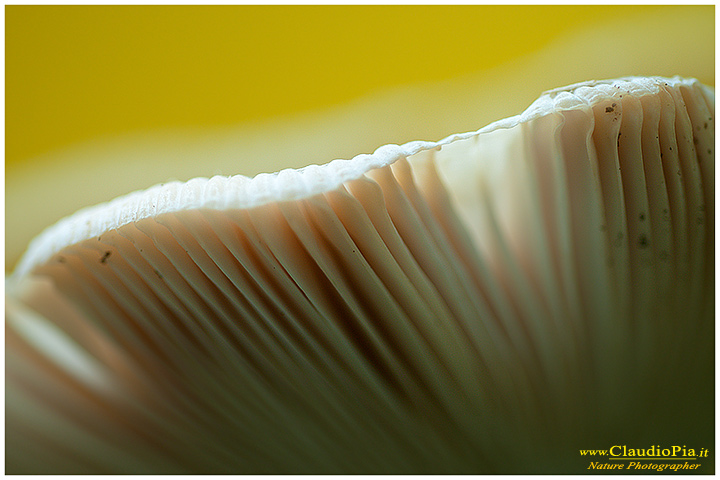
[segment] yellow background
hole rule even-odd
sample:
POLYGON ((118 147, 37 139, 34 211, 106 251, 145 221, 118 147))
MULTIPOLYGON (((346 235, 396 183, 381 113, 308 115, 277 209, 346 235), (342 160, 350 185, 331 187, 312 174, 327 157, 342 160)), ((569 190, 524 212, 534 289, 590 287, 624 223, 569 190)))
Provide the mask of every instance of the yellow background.
POLYGON ((82 207, 172 178, 183 180, 200 175, 254 173, 370 152, 384 143, 401 143, 416 139, 437 140, 451 133, 478 129, 490 121, 522 111, 543 90, 578 81, 635 74, 693 76, 714 86, 714 6, 225 6, 6 6, 6 268, 12 266, 30 238, 58 219, 82 207), (139 132, 150 132, 155 143, 131 136, 139 132), (196 137, 197 132, 225 132, 211 137, 196 137), (90 141, 96 150, 76 150, 90 141), (308 112, 326 112, 318 117, 303 116, 308 112))
POLYGON ((6 163, 10 169, 37 154, 102 135, 161 127, 235 124, 346 101, 389 86, 447 79, 493 66, 538 49, 563 32, 637 13, 677 7, 613 6, 456 6, 452 7, 354 6, 240 6, 206 7, 182 6, 7 6, 6 11, 6 163))

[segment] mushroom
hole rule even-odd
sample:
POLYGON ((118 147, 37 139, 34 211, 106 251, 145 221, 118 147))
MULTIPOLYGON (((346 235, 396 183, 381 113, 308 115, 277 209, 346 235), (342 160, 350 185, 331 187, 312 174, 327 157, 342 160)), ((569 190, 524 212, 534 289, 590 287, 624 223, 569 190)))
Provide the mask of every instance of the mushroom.
POLYGON ((81 211, 50 228, 34 240, 6 286, 6 460, 9 473, 576 473, 589 471, 579 449, 678 444, 699 449, 711 446, 713 405, 714 213, 714 91, 693 80, 635 77, 609 81, 594 81, 546 92, 521 115, 439 141, 383 146, 371 155, 255 177, 217 177, 164 184, 81 211))

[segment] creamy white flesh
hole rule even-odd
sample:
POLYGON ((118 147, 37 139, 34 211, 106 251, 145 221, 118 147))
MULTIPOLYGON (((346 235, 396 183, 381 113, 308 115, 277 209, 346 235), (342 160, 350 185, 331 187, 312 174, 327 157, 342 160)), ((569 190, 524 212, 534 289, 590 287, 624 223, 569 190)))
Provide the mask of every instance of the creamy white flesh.
POLYGON ((160 186, 82 211, 51 228, 34 241, 9 284, 7 299, 7 463, 17 471, 128 473, 276 473, 456 473, 577 472, 586 467, 575 452, 587 442, 620 441, 611 435, 626 426, 632 439, 652 444, 687 427, 653 422, 649 413, 677 401, 702 409, 708 396, 667 397, 658 408, 653 383, 672 378, 688 386, 709 371, 698 367, 711 360, 714 268, 714 91, 682 79, 633 78, 579 85, 547 93, 521 115, 444 141, 383 147, 372 155, 253 178, 213 178, 160 186))

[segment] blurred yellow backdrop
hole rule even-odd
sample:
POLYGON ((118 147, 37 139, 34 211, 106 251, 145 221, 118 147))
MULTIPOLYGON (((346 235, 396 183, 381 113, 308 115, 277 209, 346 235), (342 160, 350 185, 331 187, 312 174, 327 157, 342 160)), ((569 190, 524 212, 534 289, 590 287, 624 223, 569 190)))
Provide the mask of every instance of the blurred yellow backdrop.
POLYGON ((545 89, 585 80, 636 74, 693 76, 714 86, 714 6, 609 6, 227 6, 6 6, 6 268, 11 268, 29 240, 44 227, 79 208, 163 181, 217 174, 254 173, 332 160, 369 152, 385 143, 402 143, 413 139, 437 140, 450 133, 477 129, 500 117, 518 113, 545 89))
POLYGON ((231 6, 213 7, 179 6, 6 6, 6 160, 8 169, 34 156, 65 145, 107 134, 162 127, 235 124, 342 102, 390 86, 451 78, 493 66, 540 48, 561 33, 596 23, 610 23, 617 17, 675 7, 619 6, 455 6, 451 7, 429 6, 231 6))

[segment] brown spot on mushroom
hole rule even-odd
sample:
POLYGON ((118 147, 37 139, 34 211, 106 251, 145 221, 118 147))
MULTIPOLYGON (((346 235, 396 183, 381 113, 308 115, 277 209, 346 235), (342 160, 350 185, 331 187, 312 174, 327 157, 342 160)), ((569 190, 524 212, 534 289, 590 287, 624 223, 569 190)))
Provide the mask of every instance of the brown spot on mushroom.
POLYGON ((100 263, 104 264, 106 263, 108 258, 111 254, 111 251, 106 251, 103 255, 100 260, 100 263))
POLYGON ((610 113, 614 111, 614 108, 612 107, 606 107, 605 111, 607 112, 605 113, 610 113))
POLYGON ((649 246, 649 242, 647 237, 645 234, 641 234, 639 237, 638 242, 638 246, 643 249, 648 247, 649 246))

